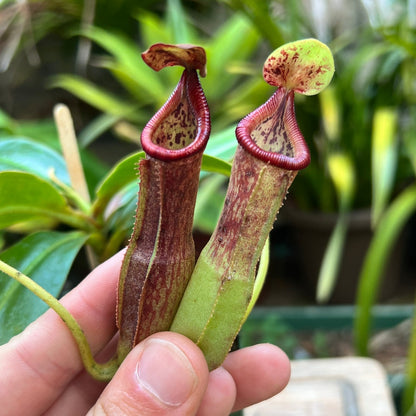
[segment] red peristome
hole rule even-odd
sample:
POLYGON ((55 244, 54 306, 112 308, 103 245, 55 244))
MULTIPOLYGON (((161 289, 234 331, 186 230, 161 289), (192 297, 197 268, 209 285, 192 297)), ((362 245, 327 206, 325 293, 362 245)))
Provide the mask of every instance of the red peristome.
POLYGON ((210 132, 210 118, 208 105, 197 74, 195 70, 185 70, 176 88, 168 100, 160 110, 155 114, 142 131, 141 140, 142 146, 146 154, 160 160, 167 161, 181 159, 203 151, 207 143, 210 132), (167 122, 169 119, 169 128, 164 128, 163 123, 167 122), (186 133, 190 133, 191 140, 186 141, 186 133), (167 134, 171 136, 160 137, 167 134), (176 129, 173 124, 177 123, 176 129))
POLYGON ((310 152, 296 121, 294 107, 294 92, 281 87, 274 94, 268 101, 244 118, 238 125, 236 131, 237 140, 242 147, 248 152, 257 158, 263 161, 287 170, 299 170, 305 168, 310 162, 310 152), (259 145, 254 137, 255 134, 262 136, 268 135, 267 149, 259 145), (267 125, 268 131, 261 131, 262 124, 267 125), (273 137, 271 133, 275 134, 273 137))

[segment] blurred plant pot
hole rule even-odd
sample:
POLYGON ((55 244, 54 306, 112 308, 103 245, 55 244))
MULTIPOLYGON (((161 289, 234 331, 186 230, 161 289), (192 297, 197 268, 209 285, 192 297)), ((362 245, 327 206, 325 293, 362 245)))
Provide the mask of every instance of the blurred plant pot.
MULTIPOLYGON (((316 292, 317 282, 322 261, 328 242, 337 220, 337 213, 329 213, 300 211, 292 206, 286 212, 286 218, 293 228, 295 248, 298 254, 299 268, 303 278, 310 291, 316 292)), ((365 256, 371 241, 373 234, 371 229, 370 210, 357 210, 350 214, 347 234, 336 284, 329 303, 338 304, 349 304, 354 303, 358 281, 365 256)), ((398 285, 403 263, 404 239, 402 235, 396 243, 384 269, 379 295, 379 300, 383 301, 392 297, 398 285)))

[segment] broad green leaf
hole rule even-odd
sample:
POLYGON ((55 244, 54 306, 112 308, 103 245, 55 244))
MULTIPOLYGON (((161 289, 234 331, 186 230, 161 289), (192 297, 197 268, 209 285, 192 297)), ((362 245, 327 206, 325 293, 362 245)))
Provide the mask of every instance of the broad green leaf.
MULTIPOLYGON (((416 126, 416 117, 413 116, 413 122, 414 124, 410 126, 405 130, 403 139, 404 149, 406 155, 410 162, 415 176, 416 176, 416 142, 414 134, 414 130, 413 126, 416 126)), ((415 110, 413 113, 416 114, 415 110)))
POLYGON ((32 173, 39 176, 44 179, 49 180, 49 171, 52 167, 55 175, 63 182, 69 186, 70 182, 65 163, 63 157, 49 147, 31 140, 20 137, 5 137, 0 140, 0 171, 11 170, 22 171, 32 173))
POLYGON ((211 61, 209 70, 216 74, 222 73, 230 61, 241 61, 247 59, 253 52, 260 38, 256 31, 248 20, 239 13, 235 14, 219 28, 206 46, 211 56, 211 61))
MULTIPOLYGON (((57 133, 56 127, 53 119, 48 119, 44 120, 35 120, 15 121, 13 132, 13 136, 20 137, 28 140, 32 140, 36 142, 47 146, 59 154, 61 154, 61 148, 57 133)), ((84 149, 81 149, 81 157, 84 170, 86 175, 90 193, 94 190, 96 185, 102 178, 108 169, 96 156, 84 149)), ((10 138, 10 134, 3 134, 0 131, 0 137, 10 138)))
MULTIPOLYGON (((78 252, 87 239, 86 235, 80 232, 62 233, 58 232, 47 231, 31 234, 0 254, 0 259, 9 264, 30 277, 54 296, 58 296, 61 291, 72 263, 78 252)), ((30 323, 40 316, 48 308, 45 304, 28 290, 0 271, 0 344, 6 343, 11 337, 19 333, 30 323)))
POLYGON ((332 54, 328 46, 315 39, 305 39, 283 45, 272 52, 266 60, 263 71, 264 79, 270 84, 277 87, 284 87, 289 90, 293 90, 302 94, 309 95, 313 95, 317 94, 325 88, 331 81, 335 70, 334 62, 332 54))
POLYGON ((94 204, 94 211, 97 213, 102 213, 107 204, 114 195, 131 182, 138 183, 137 163, 146 156, 144 152, 139 152, 126 157, 116 165, 113 168, 103 180, 96 191, 97 198, 94 204))
POLYGON ((22 172, 5 171, 0 173, 0 229, 24 222, 48 219, 59 220, 66 222, 71 221, 71 216, 65 199, 54 186, 37 176, 30 173, 22 172))

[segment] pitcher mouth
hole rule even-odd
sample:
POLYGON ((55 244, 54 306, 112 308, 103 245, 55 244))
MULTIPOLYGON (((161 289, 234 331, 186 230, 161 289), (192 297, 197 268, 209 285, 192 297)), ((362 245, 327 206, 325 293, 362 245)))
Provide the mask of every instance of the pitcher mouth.
POLYGON ((280 87, 267 102, 258 108, 241 120, 236 129, 236 136, 239 143, 248 153, 261 160, 272 165, 288 170, 300 170, 308 166, 310 162, 310 154, 309 149, 298 127, 295 116, 294 103, 294 91, 280 87))
POLYGON ((142 132, 141 141, 142 146, 147 155, 165 161, 177 160, 191 156, 198 153, 202 153, 207 143, 210 132, 210 118, 208 105, 204 94, 196 71, 185 69, 181 78, 176 88, 166 103, 152 118, 145 127, 142 132), (173 136, 169 137, 163 136, 167 130, 162 127, 164 122, 173 123, 178 123, 177 133, 173 136), (183 105, 187 106, 190 111, 185 111, 181 110, 183 105), (185 122, 187 123, 187 131, 182 127, 185 122), (169 116, 172 116, 171 122, 167 121, 169 116), (173 116, 176 111, 179 117, 173 116))

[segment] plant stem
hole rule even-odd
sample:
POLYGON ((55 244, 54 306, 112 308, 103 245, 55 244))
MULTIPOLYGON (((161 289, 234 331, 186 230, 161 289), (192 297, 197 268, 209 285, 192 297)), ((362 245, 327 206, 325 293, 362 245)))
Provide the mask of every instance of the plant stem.
POLYGON ((11 277, 24 286, 44 302, 59 315, 72 334, 78 347, 83 365, 93 378, 103 381, 109 381, 113 376, 117 370, 120 364, 117 356, 105 363, 97 363, 94 358, 84 333, 78 323, 68 310, 53 296, 30 278, 6 263, 0 260, 0 271, 11 277))

